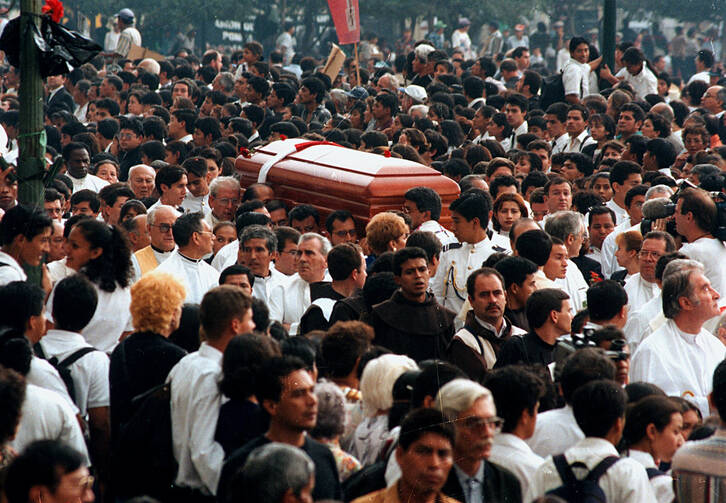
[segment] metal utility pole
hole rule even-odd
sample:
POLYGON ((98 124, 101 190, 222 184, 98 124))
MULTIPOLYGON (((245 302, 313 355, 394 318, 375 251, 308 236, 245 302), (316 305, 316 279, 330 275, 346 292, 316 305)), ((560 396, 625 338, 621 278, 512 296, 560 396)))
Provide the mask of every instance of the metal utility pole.
POLYGON ((615 71, 614 64, 615 39, 616 27, 616 0, 604 0, 603 13, 602 53, 603 57, 603 61, 613 72, 615 71))
POLYGON ((20 203, 42 207, 44 199, 44 190, 42 176, 44 172, 45 136, 43 124, 43 82, 40 75, 39 60, 36 46, 32 39, 33 34, 31 22, 40 27, 41 0, 21 0, 20 53, 20 79, 19 96, 20 106, 18 143, 19 147, 19 156, 17 168, 18 182, 18 199, 20 203))

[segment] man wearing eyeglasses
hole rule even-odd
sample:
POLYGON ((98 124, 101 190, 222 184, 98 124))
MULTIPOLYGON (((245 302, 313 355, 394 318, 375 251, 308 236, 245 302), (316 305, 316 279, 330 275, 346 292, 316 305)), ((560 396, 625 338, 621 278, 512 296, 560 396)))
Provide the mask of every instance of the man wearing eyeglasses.
POLYGON ((479 384, 469 380, 459 378, 448 383, 439 390, 433 407, 442 411, 445 417, 454 424, 455 436, 453 453, 454 465, 442 490, 444 494, 464 503, 495 502, 522 502, 520 483, 511 472, 489 461, 495 434, 500 430, 503 422, 496 414, 496 408, 491 392, 479 384))
POLYGON ((176 219, 172 228, 173 237, 178 246, 164 262, 157 267, 157 271, 169 273, 177 277, 185 287, 186 293, 185 303, 200 303, 205 293, 219 284, 219 272, 201 259, 212 252, 214 235, 208 223, 204 220, 201 212, 185 214, 176 219))
POLYGON ((356 243, 358 238, 355 224, 351 212, 347 210, 338 210, 331 213, 326 220, 325 225, 332 245, 336 246, 343 243, 356 243))
POLYGON ((675 251, 675 243, 672 237, 667 233, 659 231, 652 231, 645 235, 638 257, 640 272, 633 275, 625 284, 625 290, 628 296, 629 305, 634 306, 642 306, 656 296, 660 291, 656 282, 655 269, 657 261, 662 255, 675 251))
POLYGON ((15 459, 7 470, 6 476, 5 494, 9 503, 23 503, 44 501, 93 503, 94 499, 93 486, 94 478, 90 476, 84 457, 81 453, 60 441, 54 440, 46 440, 33 443, 15 459))
POLYGON ((453 233, 445 228, 438 222, 441 212, 441 200, 439 196, 433 189, 426 187, 414 187, 406 192, 404 196, 403 211, 411 217, 412 223, 412 229, 418 231, 427 231, 432 232, 441 243, 442 247, 458 242, 453 233))
POLYGON ((138 280, 143 275, 153 270, 170 256, 176 246, 172 231, 172 227, 178 217, 178 213, 174 208, 164 205, 159 205, 154 208, 150 209, 146 217, 146 224, 150 239, 150 245, 135 252, 132 256, 132 264, 134 268, 134 282, 138 280))

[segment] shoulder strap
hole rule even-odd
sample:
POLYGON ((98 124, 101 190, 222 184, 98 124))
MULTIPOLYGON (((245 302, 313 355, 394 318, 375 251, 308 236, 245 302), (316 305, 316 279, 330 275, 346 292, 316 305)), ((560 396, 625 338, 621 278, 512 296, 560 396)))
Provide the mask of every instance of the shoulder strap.
POLYGON ((586 478, 586 480, 597 482, 602 475, 604 475, 607 470, 618 461, 622 458, 615 456, 609 456, 604 459, 590 471, 586 478))
POLYGON ((659 476, 667 475, 665 472, 659 469, 654 467, 649 467, 651 468, 646 468, 646 470, 649 480, 659 476))
POLYGON ((90 352, 97 351, 95 348, 89 346, 80 349, 76 351, 69 356, 65 359, 59 362, 57 365, 58 368, 64 368, 68 367, 90 352))
POLYGON ((559 475, 564 485, 573 485, 577 480, 569 464, 568 463, 564 454, 553 455, 553 461, 559 475))
POLYGON ((591 138, 591 137, 592 136, 588 135, 584 138, 583 139, 579 149, 579 152, 582 153, 583 149, 586 145, 587 140, 591 138))

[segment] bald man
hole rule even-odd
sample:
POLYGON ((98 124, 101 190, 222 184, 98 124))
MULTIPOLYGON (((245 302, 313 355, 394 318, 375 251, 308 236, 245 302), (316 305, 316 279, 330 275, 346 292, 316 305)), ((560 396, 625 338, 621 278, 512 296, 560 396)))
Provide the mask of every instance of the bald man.
POLYGON ((151 166, 140 164, 130 168, 128 182, 137 199, 152 197, 155 186, 155 171, 151 166))

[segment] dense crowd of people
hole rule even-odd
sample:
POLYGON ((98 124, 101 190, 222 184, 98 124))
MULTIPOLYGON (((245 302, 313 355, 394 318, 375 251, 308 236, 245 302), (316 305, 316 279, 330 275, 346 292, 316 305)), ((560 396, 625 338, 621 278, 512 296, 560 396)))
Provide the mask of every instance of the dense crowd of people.
POLYGON ((726 470, 726 315, 725 245, 726 87, 712 51, 696 50, 692 72, 677 38, 658 60, 644 37, 617 45, 615 69, 606 67, 586 37, 564 37, 561 22, 529 34, 519 24, 508 38, 492 22, 479 54, 471 45, 466 18, 447 40, 443 23, 418 43, 405 32, 394 58, 379 51, 369 36, 359 65, 349 57, 339 75, 323 74, 319 61, 293 53, 291 25, 273 52, 252 41, 230 56, 209 49, 200 59, 184 48, 164 61, 124 59, 125 44, 136 43, 133 11, 121 10, 118 48, 68 73, 46 79, 47 180, 43 207, 18 204, 18 69, 5 72, 0 135, 0 367, 0 482, 8 503, 147 501, 191 503, 353 501, 357 503, 585 501, 583 494, 609 502, 721 502, 726 470), (399 206, 362 222, 351 207, 325 208, 278 198, 274 183, 245 183, 234 162, 266 144, 297 139, 335 143, 335 147, 420 163, 457 182, 461 192, 448 206, 434 189, 418 185, 401 192, 399 206), (665 60, 673 76, 656 67, 665 60))

